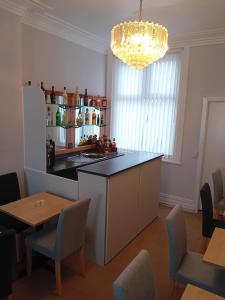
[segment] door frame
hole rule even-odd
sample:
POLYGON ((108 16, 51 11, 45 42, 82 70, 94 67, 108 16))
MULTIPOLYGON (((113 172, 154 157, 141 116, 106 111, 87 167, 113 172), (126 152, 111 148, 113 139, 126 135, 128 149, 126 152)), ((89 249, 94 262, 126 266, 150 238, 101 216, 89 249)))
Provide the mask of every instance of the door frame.
POLYGON ((201 187, 201 181, 202 177, 203 165, 205 153, 206 134, 207 132, 208 118, 209 108, 210 102, 217 102, 219 103, 224 102, 225 104, 225 97, 203 97, 202 115, 201 120, 200 131, 199 144, 198 149, 198 153, 197 170, 196 174, 195 195, 195 201, 194 208, 196 213, 198 211, 200 202, 199 203, 200 196, 199 192, 201 187))

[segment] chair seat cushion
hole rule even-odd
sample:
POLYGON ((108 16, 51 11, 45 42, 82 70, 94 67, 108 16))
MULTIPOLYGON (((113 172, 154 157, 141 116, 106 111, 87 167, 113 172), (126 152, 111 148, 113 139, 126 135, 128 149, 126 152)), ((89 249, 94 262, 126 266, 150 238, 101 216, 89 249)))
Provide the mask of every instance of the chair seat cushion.
POLYGON ((187 252, 182 261, 179 269, 176 275, 176 281, 185 284, 190 283, 194 285, 207 290, 215 293, 224 297, 225 297, 225 287, 224 282, 225 274, 225 270, 217 267, 211 264, 207 263, 202 260, 202 255, 198 253, 187 252))
POLYGON ((49 227, 34 233, 27 237, 25 241, 26 245, 35 251, 36 251, 52 259, 55 259, 55 250, 56 232, 56 228, 55 226, 51 226, 49 227))

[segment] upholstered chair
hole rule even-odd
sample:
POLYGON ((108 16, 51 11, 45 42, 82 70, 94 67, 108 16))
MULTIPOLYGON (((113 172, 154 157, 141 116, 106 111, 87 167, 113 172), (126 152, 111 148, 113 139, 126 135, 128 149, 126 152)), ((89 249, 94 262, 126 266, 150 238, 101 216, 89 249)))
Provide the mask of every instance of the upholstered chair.
POLYGON ((55 261, 55 270, 57 291, 58 295, 62 295, 61 270, 61 261, 68 256, 75 252, 79 252, 82 266, 82 270, 83 276, 85 273, 84 250, 85 242, 85 234, 86 224, 90 199, 85 199, 83 200, 78 200, 69 206, 62 210, 59 217, 58 222, 56 226, 54 224, 39 231, 34 233, 26 238, 25 242, 27 247, 27 272, 29 276, 31 274, 32 264, 32 250, 40 253, 50 258, 55 261))
POLYGON ((170 275, 173 281, 181 284, 185 285, 189 283, 194 285, 225 297, 225 287, 224 282, 225 274, 225 270, 208 263, 204 262, 200 253, 192 252, 187 250, 187 246, 186 229, 184 215, 181 206, 177 204, 172 210, 166 218, 166 225, 168 234, 169 246, 169 267, 170 275))
POLYGON ((218 168, 215 172, 212 173, 213 184, 214 190, 214 204, 215 218, 218 218, 220 211, 225 211, 225 201, 223 189, 223 178, 221 169, 218 168))
POLYGON ((141 250, 139 253, 130 263, 113 283, 113 288, 115 300, 155 300, 155 292, 153 278, 151 263, 149 254, 147 250, 141 250))

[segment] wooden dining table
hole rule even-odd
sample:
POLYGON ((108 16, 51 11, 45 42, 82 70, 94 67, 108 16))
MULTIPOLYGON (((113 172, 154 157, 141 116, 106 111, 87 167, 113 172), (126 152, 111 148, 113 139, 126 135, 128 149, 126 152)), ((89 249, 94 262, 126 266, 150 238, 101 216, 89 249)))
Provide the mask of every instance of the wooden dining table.
POLYGON ((223 229, 216 227, 214 231, 211 239, 209 243, 206 251, 203 257, 204 262, 208 262, 221 267, 225 268, 225 229, 223 229))
POLYGON ((0 211, 13 217, 33 227, 40 225, 59 215, 62 209, 67 207, 74 202, 64 198, 47 192, 41 192, 43 193, 38 193, 28 197, 23 198, 19 200, 11 202, 7 204, 0 206, 0 211))
POLYGON ((181 298, 181 300, 224 300, 225 298, 200 288, 192 285, 190 284, 188 284, 181 298))

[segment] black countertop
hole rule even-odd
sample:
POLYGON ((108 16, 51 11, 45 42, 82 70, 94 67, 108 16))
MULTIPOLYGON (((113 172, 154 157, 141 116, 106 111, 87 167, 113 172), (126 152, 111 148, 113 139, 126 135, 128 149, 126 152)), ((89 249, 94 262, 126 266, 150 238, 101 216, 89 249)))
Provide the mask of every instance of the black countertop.
POLYGON ((115 157, 115 158, 99 162, 93 164, 78 168, 77 171, 96 175, 105 177, 109 177, 134 167, 145 163, 163 156, 162 154, 152 153, 146 152, 137 151, 133 152, 128 152, 123 156, 115 157))

